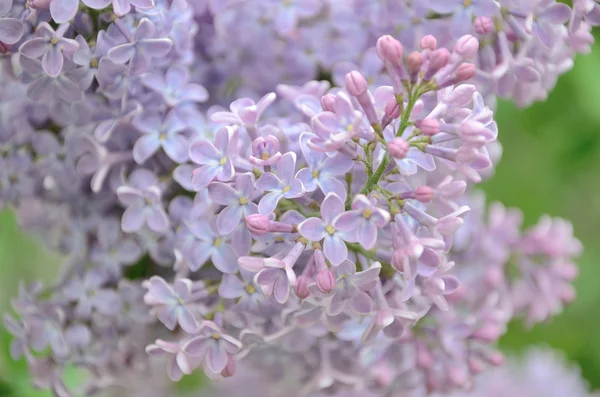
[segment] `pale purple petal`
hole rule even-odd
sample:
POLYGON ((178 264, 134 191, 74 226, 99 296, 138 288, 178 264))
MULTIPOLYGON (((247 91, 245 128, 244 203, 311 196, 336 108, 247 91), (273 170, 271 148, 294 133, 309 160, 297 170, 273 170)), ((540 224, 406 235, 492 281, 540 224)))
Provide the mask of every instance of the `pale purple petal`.
POLYGON ((50 2, 50 12, 52 17, 56 23, 64 23, 69 21, 74 18, 78 8, 79 0, 54 0, 50 2))
POLYGON ((233 249, 230 244, 221 243, 223 244, 213 252, 212 256, 212 260, 215 267, 220 271, 224 273, 234 273, 238 270, 238 266, 237 261, 238 257, 233 249))
POLYGON ((299 224, 298 229, 301 235, 309 240, 314 241, 319 241, 323 239, 326 235, 325 227, 326 226, 323 220, 318 218, 309 218, 299 224))
POLYGON ((11 45, 17 43, 22 37, 24 32, 24 28, 23 24, 20 20, 13 18, 0 18, 0 42, 11 45))
POLYGON ((283 193, 280 191, 274 191, 276 192, 271 192, 265 195, 260 201, 258 207, 260 213, 264 215, 268 215, 272 213, 276 208, 279 202, 283 197, 283 193))
POLYGON ((160 146, 160 142, 157 136, 148 134, 142 136, 138 139, 134 145, 133 150, 133 157, 137 164, 142 164, 151 157, 157 152, 160 146))
POLYGON ((225 207, 219 214, 217 218, 217 227, 220 233, 224 235, 231 234, 229 233, 233 232, 238 225, 242 217, 243 209, 240 205, 234 205, 236 204, 225 207))
POLYGON ((213 144, 205 140, 201 140, 193 143, 190 147, 189 156, 192 161, 198 164, 207 164, 213 161, 220 161, 222 157, 221 153, 217 149, 213 144))
POLYGON ((216 374, 220 374, 223 370, 227 364, 227 353, 216 344, 214 344, 209 348, 206 359, 206 362, 211 371, 216 374))

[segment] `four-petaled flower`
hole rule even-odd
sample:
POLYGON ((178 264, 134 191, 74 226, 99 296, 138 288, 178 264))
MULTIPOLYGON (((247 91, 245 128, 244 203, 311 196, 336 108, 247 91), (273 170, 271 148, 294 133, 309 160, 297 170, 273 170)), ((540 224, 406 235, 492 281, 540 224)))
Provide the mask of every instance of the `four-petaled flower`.
POLYGON ((35 36, 22 44, 19 48, 19 52, 23 55, 29 58, 36 59, 42 56, 41 65, 45 73, 51 77, 58 77, 63 68, 64 60, 63 51, 72 53, 79 47, 79 43, 72 39, 63 38, 63 36, 69 27, 69 23, 61 24, 56 31, 46 22, 41 22, 36 29, 35 36))
POLYGON ((132 122, 133 126, 137 128, 143 134, 136 142, 133 148, 133 156, 135 161, 139 164, 143 163, 151 157, 162 147, 165 152, 174 162, 181 163, 187 160, 188 156, 188 140, 183 134, 187 127, 171 110, 162 121, 158 115, 143 115, 135 117, 132 122))
POLYGON ((336 217, 344 212, 344 201, 334 193, 331 193, 326 196, 321 205, 321 218, 312 217, 299 224, 298 229, 302 236, 312 241, 319 241, 324 240, 324 254, 334 267, 339 265, 347 258, 348 250, 345 241, 351 242, 355 242, 355 231, 351 231, 347 232, 336 229, 335 224, 336 217))
POLYGON ((217 131, 214 144, 207 140, 202 140, 192 143, 189 150, 189 157, 195 163, 202 166, 195 169, 192 176, 192 184, 195 190, 198 191, 204 188, 216 177, 218 180, 223 182, 231 180, 235 175, 235 169, 228 152, 228 148, 230 140, 230 132, 233 130, 229 127, 222 127, 217 131))
POLYGON ((213 182, 208 187, 209 196, 214 203, 226 206, 217 217, 217 228, 219 232, 224 235, 229 234, 235 230, 243 216, 245 218, 258 212, 258 206, 252 201, 254 192, 254 176, 250 173, 238 174, 235 179, 235 188, 227 184, 219 182, 213 182))
POLYGON ((165 73, 158 73, 146 74, 141 77, 142 84, 148 88, 160 94, 167 105, 171 107, 175 107, 181 104, 199 102, 204 102, 208 99, 209 95, 206 89, 199 84, 189 83, 189 75, 188 68, 180 64, 176 64, 169 67, 165 73))
POLYGON ((390 220, 390 214, 386 211, 376 206, 364 195, 357 195, 352 202, 352 210, 345 212, 337 217, 334 222, 334 226, 341 231, 349 232, 356 231, 356 239, 364 248, 369 250, 375 247, 377 240, 377 229, 385 227, 390 220))
POLYGON ((268 192, 260 201, 258 207, 261 214, 267 215, 273 212, 282 198, 294 198, 302 196, 305 192, 304 187, 300 179, 298 179, 295 171, 296 167, 296 154, 293 152, 289 152, 282 156, 277 164, 276 169, 277 174, 281 177, 281 179, 272 172, 267 172, 261 175, 256 184, 256 189, 264 190, 268 192))
POLYGON ((237 354, 241 349, 242 345, 238 340, 224 333, 218 325, 211 321, 204 321, 201 325, 199 335, 189 340, 183 347, 183 351, 191 357, 202 359, 204 370, 216 374, 220 374, 225 368, 229 360, 229 356, 237 354))
POLYGON ((162 277, 154 276, 143 284, 148 290, 144 297, 144 301, 148 306, 153 306, 153 310, 159 320, 170 330, 174 330, 178 323, 185 332, 192 334, 199 330, 199 325, 192 311, 194 299, 192 293, 192 282, 188 279, 179 279, 175 280, 173 286, 167 284, 162 277))

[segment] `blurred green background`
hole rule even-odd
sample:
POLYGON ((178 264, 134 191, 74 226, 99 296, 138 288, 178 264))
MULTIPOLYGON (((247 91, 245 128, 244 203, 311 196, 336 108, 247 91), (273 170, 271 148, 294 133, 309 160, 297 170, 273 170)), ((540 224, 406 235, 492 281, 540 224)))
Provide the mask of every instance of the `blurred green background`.
MULTIPOLYGON (((521 208, 524 212, 526 225, 534 224, 542 214, 565 217, 573 222, 576 235, 584 243, 585 251, 580 260, 580 276, 576 283, 578 298, 565 312, 548 323, 527 330, 515 323, 500 343, 505 351, 518 351, 531 344, 546 344, 565 352, 567 356, 581 367, 584 376, 594 389, 600 388, 600 341, 597 330, 600 325, 600 268, 596 262, 600 257, 600 174, 600 56, 600 44, 596 44, 591 55, 577 57, 574 69, 562 77, 546 102, 538 103, 525 110, 517 109, 510 103, 500 103, 497 116, 504 153, 494 178, 483 186, 490 201, 498 200, 509 206, 521 208)), ((50 280, 56 273, 58 258, 38 247, 34 240, 20 233, 9 211, 2 211, 0 217, 0 312, 4 313, 9 307, 10 298, 16 294, 19 280, 31 281, 35 279, 50 280)), ((0 396, 27 397, 50 396, 46 393, 34 391, 29 387, 24 362, 13 363, 7 355, 9 338, 0 326, 0 396)))

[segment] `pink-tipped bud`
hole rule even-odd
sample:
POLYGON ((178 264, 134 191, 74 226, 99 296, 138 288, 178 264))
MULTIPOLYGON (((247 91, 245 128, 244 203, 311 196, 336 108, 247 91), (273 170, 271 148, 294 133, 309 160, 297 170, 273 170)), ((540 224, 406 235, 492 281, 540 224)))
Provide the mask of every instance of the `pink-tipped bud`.
POLYGON ((376 45, 376 49, 377 53, 382 60, 391 62, 393 64, 398 64, 402 63, 403 51, 403 47, 401 43, 390 35, 384 35, 378 39, 376 45))
POLYGON ((258 214, 252 214, 246 218, 246 222, 248 230, 252 233, 258 236, 264 235, 269 232, 270 226, 270 221, 268 217, 264 215, 258 214))
POLYGON ((405 140, 400 137, 397 137, 388 143, 388 151, 393 158, 400 159, 404 159, 406 156, 410 148, 410 146, 405 140))
POLYGON ((427 49, 432 51, 436 49, 437 47, 437 40, 434 36, 430 35, 426 35, 421 39, 420 44, 421 49, 425 50, 427 49))
POLYGON ((471 35, 464 35, 457 41, 454 47, 454 52, 466 59, 471 59, 476 55, 479 48, 479 40, 471 35))
POLYGON ((297 279, 294 287, 296 295, 299 297, 297 298, 303 299, 307 298, 309 295, 308 285, 310 281, 309 277, 305 275, 300 275, 297 279))
POLYGON ((221 375, 226 378, 234 376, 236 371, 236 366, 235 361, 233 355, 228 355, 227 363, 224 369, 222 370, 221 375))
POLYGON ((391 120, 398 118, 400 115, 400 107, 395 97, 392 97, 387 103, 385 107, 385 115, 391 120))
POLYGON ((489 354, 486 358, 488 362, 492 365, 496 366, 500 366, 504 364, 505 360, 504 356, 502 353, 498 352, 494 352, 489 354))
POLYGON ((478 374, 484 371, 485 369, 485 362, 477 357, 469 357, 467 362, 468 364, 469 369, 472 374, 478 374))
POLYGON ((576 292, 574 288, 570 285, 566 284, 560 292, 560 297, 562 301, 566 304, 572 303, 576 297, 576 292))
POLYGON ((456 77, 456 81, 457 83, 462 82, 469 80, 475 76, 476 72, 476 68, 474 64, 470 63, 461 63, 463 64, 459 65, 455 73, 456 77))
POLYGON ((475 28, 476 33, 483 35, 491 33, 495 31, 494 23, 492 18, 488 17, 477 17, 474 22, 475 28))
POLYGON ((326 269, 327 270, 322 270, 318 272, 316 279, 316 285, 319 290, 323 293, 330 293, 335 287, 336 282, 335 278, 330 270, 326 269))
POLYGON ((438 120, 436 119, 431 118, 429 119, 424 119, 417 123, 417 127, 420 129, 421 133, 427 136, 432 136, 436 134, 440 131, 440 124, 438 120))
POLYGON ((335 96, 332 94, 327 94, 321 97, 321 105, 324 110, 327 111, 333 112, 334 110, 335 96))
POLYGON ((488 322, 480 328, 473 332, 472 337, 473 337, 481 341, 488 342, 493 342, 497 341, 502 334, 504 330, 496 323, 488 322))
POLYGON ((356 71, 352 71, 345 75, 345 86, 348 93, 352 96, 358 97, 364 94, 368 89, 368 84, 366 80, 360 72, 356 71))
POLYGON ((449 63, 450 54, 448 50, 444 48, 440 48, 432 52, 429 61, 429 72, 431 73, 432 71, 436 72, 449 63))
POLYGON ((49 9, 51 1, 52 0, 31 0, 28 2, 31 7, 37 10, 42 10, 49 9))
POLYGON ((407 69, 412 82, 417 82, 418 75, 424 62, 424 56, 419 52, 414 51, 410 54, 407 59, 407 69))
POLYGON ((434 196, 434 189, 428 186, 424 185, 418 187, 415 192, 415 197, 419 202, 426 203, 430 203, 434 196))
POLYGON ((4 54, 8 52, 10 50, 11 46, 7 44, 3 43, 5 42, 0 41, 0 54, 4 54))

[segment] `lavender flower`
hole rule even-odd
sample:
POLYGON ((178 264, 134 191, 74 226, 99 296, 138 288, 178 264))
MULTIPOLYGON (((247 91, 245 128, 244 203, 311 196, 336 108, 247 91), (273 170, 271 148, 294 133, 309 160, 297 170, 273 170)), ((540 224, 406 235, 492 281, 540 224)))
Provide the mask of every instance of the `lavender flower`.
POLYGON ((58 77, 62 70, 64 61, 64 52, 72 53, 78 48, 79 44, 75 40, 69 39, 63 37, 70 25, 67 23, 60 25, 56 32, 48 23, 42 23, 36 28, 35 37, 23 43, 19 48, 20 53, 27 57, 36 59, 41 57, 41 65, 45 73, 52 77, 58 77))

